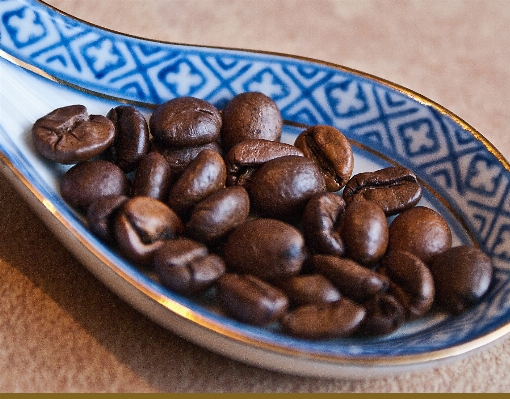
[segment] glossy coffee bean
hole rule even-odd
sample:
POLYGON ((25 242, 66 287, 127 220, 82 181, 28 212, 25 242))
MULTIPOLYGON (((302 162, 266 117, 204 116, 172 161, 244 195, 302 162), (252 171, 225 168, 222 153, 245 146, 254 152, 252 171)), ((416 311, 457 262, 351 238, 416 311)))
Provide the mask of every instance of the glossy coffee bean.
POLYGON ((341 256, 345 254, 345 246, 342 239, 340 227, 342 222, 345 209, 345 202, 340 195, 329 192, 323 192, 313 196, 308 202, 303 213, 302 222, 302 229, 307 245, 316 253, 341 256))
POLYGON ((442 308, 452 313, 459 313, 467 309, 471 306, 479 302, 488 291, 492 280, 493 272, 493 265, 490 257, 477 247, 464 245, 451 248, 433 258, 430 267, 436 289, 436 293, 435 300, 442 308))
POLYGON ((433 278, 428 266, 416 256, 407 252, 396 250, 387 254, 381 261, 381 266, 377 271, 387 276, 391 280, 390 291, 395 298, 403 305, 406 315, 406 319, 411 320, 419 318, 427 312, 432 306, 434 300, 435 290, 433 278))
POLYGON ((113 222, 117 211, 128 199, 128 197, 124 195, 109 195, 111 196, 102 197, 92 202, 88 208, 87 207, 86 217, 88 228, 97 236, 103 240, 110 243, 114 243, 113 222))
POLYGON ((363 265, 374 266, 385 253, 388 245, 389 231, 387 220, 383 210, 374 202, 366 200, 352 202, 346 206, 341 229, 342 239, 345 245, 348 256, 363 265))
POLYGON ((157 152, 149 152, 140 160, 133 182, 131 190, 132 196, 148 196, 163 201, 167 199, 172 180, 172 175, 170 167, 164 156, 157 152))
POLYGON ((329 279, 339 290, 344 295, 360 303, 368 300, 377 294, 381 294, 387 290, 390 282, 387 277, 380 274, 361 265, 350 259, 327 255, 313 255, 310 260, 310 264, 314 271, 323 275, 329 279))
POLYGON ((132 261, 141 266, 150 266, 154 252, 157 249, 167 240, 173 238, 183 230, 183 225, 179 217, 166 205, 162 202, 150 197, 134 197, 128 201, 118 210, 114 223, 114 233, 117 244, 122 254, 132 261))
POLYGON ((242 186, 232 186, 220 190, 212 194, 194 206, 192 210, 190 218, 186 225, 186 234, 200 241, 208 243, 216 241, 223 237, 234 228, 243 223, 247 219, 250 208, 250 200, 247 192, 242 186))
POLYGON ((41 155, 50 160, 64 164, 71 164, 88 160, 101 153, 111 145, 115 136, 115 127, 109 119, 101 115, 89 115, 85 106, 81 105, 72 105, 56 109, 36 121, 32 128, 32 135, 35 147, 41 155))
POLYGON ((326 191, 324 179, 314 162, 307 158, 300 156, 285 156, 268 161, 264 164, 253 174, 251 182, 247 187, 254 209, 262 215, 268 217, 287 219, 300 217, 308 200, 315 194, 326 191))
POLYGON ((295 307, 313 303, 319 304, 322 303, 329 303, 338 301, 341 297, 341 295, 337 288, 325 277, 320 274, 311 274, 307 275, 301 275, 295 276, 285 279, 275 281, 274 284, 284 292, 289 299, 290 305, 295 307))
POLYGON ((249 183, 254 172, 263 164, 273 159, 288 155, 303 156, 301 151, 292 145, 280 142, 260 139, 250 139, 237 144, 228 151, 225 160, 227 167, 227 185, 239 185, 244 186, 249 183))
POLYGON ((351 146, 347 138, 337 129, 331 126, 323 125, 317 125, 309 128, 301 133, 296 139, 294 145, 302 151, 305 156, 313 160, 318 166, 325 179, 326 184, 328 191, 337 191, 344 187, 350 178, 354 167, 354 159, 351 146))
POLYGON ((281 319, 282 330, 288 334, 302 338, 311 339, 319 339, 345 337, 352 335, 359 327, 363 321, 366 313, 365 308, 346 298, 343 298, 333 303, 304 305, 293 310, 288 313, 281 319))
POLYGON ((284 314, 288 307, 288 299, 282 291, 255 276, 226 273, 218 280, 217 287, 217 296, 221 305, 230 315, 239 320, 250 324, 263 326, 279 320, 284 314))
POLYGON ((302 234, 294 227, 284 222, 274 219, 261 218, 249 220, 235 228, 229 235, 225 243, 223 255, 229 269, 234 272, 244 274, 251 274, 263 279, 270 280, 289 277, 298 274, 307 255, 307 251, 302 234))
POLYGON ((78 163, 70 168, 61 178, 59 182, 61 196, 65 201, 77 210, 86 211, 89 205, 97 199, 101 197, 113 195, 128 195, 130 187, 129 181, 123 171, 116 165, 110 162, 102 160, 92 160, 78 163))
POLYGON ((155 251, 152 262, 155 271, 159 279, 164 286, 180 294, 189 295, 201 292, 210 287, 226 272, 225 264, 222 258, 214 254, 210 254, 208 249, 205 245, 193 240, 185 238, 179 238, 166 241, 155 251))
POLYGON ((187 167, 170 189, 167 202, 170 207, 180 215, 186 214, 193 206, 213 193, 225 187, 226 177, 226 168, 223 159, 217 152, 210 150, 203 150, 187 167))
POLYGON ((181 147, 197 146, 215 141, 219 137, 222 121, 220 112, 211 104, 204 100, 192 97, 180 97, 168 101, 158 106, 154 111, 149 120, 151 132, 155 139, 163 143, 168 146, 181 147))
POLYGON ((417 255, 424 263, 429 264, 434 256, 443 252, 451 247, 452 243, 452 237, 450 227, 442 216, 436 211, 430 208, 421 206, 417 206, 401 213, 392 221, 389 227, 389 232, 388 251, 401 250, 417 255))
POLYGON ((107 118, 111 120, 115 127, 115 138, 112 145, 107 149, 106 153, 107 159, 118 165, 124 172, 132 172, 137 166, 141 159, 149 151, 149 129, 145 118, 142 113, 132 106, 122 105, 112 109, 107 113, 107 118))
POLYGON ((276 104, 271 98, 260 92, 245 92, 237 95, 229 101, 223 110, 223 123, 221 131, 221 140, 224 147, 227 151, 236 144, 248 139, 262 139, 274 141, 280 141, 282 132, 283 121, 279 110, 276 104))
POLYGON ((348 181, 343 192, 343 197, 347 203, 349 203, 360 198, 370 200, 377 203, 383 210, 387 216, 395 215, 407 209, 414 207, 419 201, 422 195, 422 189, 415 174, 410 170, 401 166, 390 167, 371 172, 365 172, 357 174, 348 181))
POLYGON ((389 294, 385 293, 375 296, 362 304, 366 311, 366 315, 357 332, 357 334, 364 336, 379 336, 389 334, 397 330, 405 321, 405 312, 404 308, 399 301, 389 294))

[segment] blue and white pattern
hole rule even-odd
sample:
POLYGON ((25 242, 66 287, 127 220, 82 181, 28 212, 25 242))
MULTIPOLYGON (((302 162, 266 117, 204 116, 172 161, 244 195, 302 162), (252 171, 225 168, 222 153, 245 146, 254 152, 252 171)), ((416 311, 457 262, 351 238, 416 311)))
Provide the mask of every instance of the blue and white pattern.
MULTIPOLYGON (((304 124, 327 124, 335 126, 362 147, 409 167, 438 195, 448 202, 476 243, 494 259, 497 270, 491 295, 479 306, 460 317, 443 320, 434 325, 434 339, 427 330, 420 329, 417 333, 364 342, 338 341, 327 343, 305 343, 276 335, 270 331, 247 328, 250 334, 275 343, 300 349, 348 356, 367 355, 393 356, 423 353, 469 342, 509 323, 510 313, 510 166, 470 128, 461 123, 451 114, 415 95, 349 70, 290 57, 158 43, 109 32, 77 21, 31 0, 2 0, 0 4, 0 50, 61 80, 93 92, 138 103, 157 104, 177 96, 193 96, 205 99, 220 108, 237 93, 248 91, 260 91, 274 98, 286 120, 304 124)), ((205 312, 199 306, 194 311, 205 312)))

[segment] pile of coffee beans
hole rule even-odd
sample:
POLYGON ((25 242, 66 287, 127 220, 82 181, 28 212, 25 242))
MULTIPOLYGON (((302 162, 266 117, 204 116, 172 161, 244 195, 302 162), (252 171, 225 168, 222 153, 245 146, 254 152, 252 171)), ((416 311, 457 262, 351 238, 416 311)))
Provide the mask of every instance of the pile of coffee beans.
POLYGON ((350 143, 338 129, 324 125, 311 126, 298 135, 293 145, 281 142, 282 117, 274 101, 262 93, 250 92, 237 95, 221 111, 206 101, 191 97, 176 98, 159 105, 147 121, 137 109, 128 105, 118 105, 105 116, 89 115, 84 105, 71 105, 57 109, 36 121, 32 129, 35 148, 47 159, 71 166, 59 181, 62 198, 84 216, 90 230, 142 270, 154 273, 162 285, 182 295, 197 296, 209 291, 228 316, 258 326, 277 325, 283 333, 308 339, 354 336, 378 336, 394 332, 407 321, 419 318, 434 308, 457 314, 480 301, 490 288, 493 271, 492 260, 475 246, 452 246, 452 233, 445 219, 435 210, 419 205, 423 188, 412 171, 399 165, 353 175, 354 157, 350 143))

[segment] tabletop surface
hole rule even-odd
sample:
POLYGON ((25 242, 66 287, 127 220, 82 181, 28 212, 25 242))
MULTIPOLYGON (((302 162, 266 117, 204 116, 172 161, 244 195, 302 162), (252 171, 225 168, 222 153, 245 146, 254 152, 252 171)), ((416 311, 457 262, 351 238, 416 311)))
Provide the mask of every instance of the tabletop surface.
MULTIPOLYGON (((506 339, 463 359, 421 371, 365 380, 334 380, 298 377, 260 369, 225 358, 186 341, 154 323, 112 293, 74 258, 37 217, 4 177, 0 178, 0 392, 473 392, 510 392, 510 340, 506 339)), ((51 5, 86 21, 120 32, 165 41, 271 51, 313 58, 342 65, 375 75, 411 89, 437 102, 465 120, 497 147, 506 158, 510 160, 510 135, 506 133, 510 104, 510 80, 508 76, 510 61, 510 1, 440 0, 397 1, 311 0, 143 0, 45 0, 51 5)))

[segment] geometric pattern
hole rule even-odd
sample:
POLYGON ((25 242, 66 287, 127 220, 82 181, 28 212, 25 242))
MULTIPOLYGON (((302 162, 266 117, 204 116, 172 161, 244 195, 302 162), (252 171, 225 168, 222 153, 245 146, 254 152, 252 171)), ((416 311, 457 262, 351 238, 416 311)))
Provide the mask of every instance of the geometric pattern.
MULTIPOLYGON (((0 0, 0 49, 9 54, 69 83, 108 96, 145 104, 156 104, 180 96, 193 96, 203 98, 221 109, 230 98, 244 91, 260 91, 275 99, 285 120, 305 125, 326 124, 335 126, 353 141, 410 168, 451 206, 467 228, 478 245, 494 259, 497 270, 492 296, 473 312, 468 312, 470 320, 461 317, 451 322, 439 333, 455 335, 460 340, 482 334, 487 327, 483 322, 474 327, 472 322, 492 314, 503 325, 509 321, 510 294, 507 282, 510 275, 510 168, 507 162, 471 128, 443 109, 399 88, 347 69, 290 57, 162 43, 121 35, 88 25, 61 14, 33 0, 0 0)), ((399 340, 406 351, 411 345, 416 351, 433 349, 434 343, 422 344, 423 334, 399 340)), ((384 353, 384 342, 358 346, 349 344, 348 352, 384 353)), ((399 345, 392 345, 392 354, 399 354, 399 345)))

